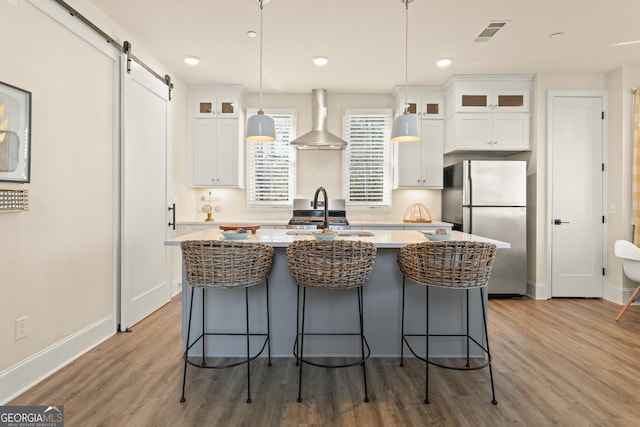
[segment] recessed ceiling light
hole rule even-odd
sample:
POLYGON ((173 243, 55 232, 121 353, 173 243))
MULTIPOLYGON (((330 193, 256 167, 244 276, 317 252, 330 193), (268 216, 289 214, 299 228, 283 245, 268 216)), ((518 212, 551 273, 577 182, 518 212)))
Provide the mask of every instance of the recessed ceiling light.
POLYGON ((623 46, 638 44, 640 44, 640 40, 636 40, 632 41, 620 42, 613 45, 614 46, 616 47, 623 46))
POLYGON ((436 65, 440 68, 444 68, 450 66, 452 62, 453 61, 449 58, 444 58, 436 61, 436 65))
POLYGON ((328 59, 327 58, 322 56, 318 56, 318 57, 313 58, 314 65, 315 64, 320 66, 325 65, 328 63, 328 59))
POLYGON ((257 37, 257 32, 252 30, 248 30, 250 31, 246 31, 248 32, 246 33, 248 37, 253 38, 257 37))
POLYGON ((200 58, 199 58, 195 56, 188 56, 184 58, 184 62, 189 65, 196 65, 200 63, 200 58))

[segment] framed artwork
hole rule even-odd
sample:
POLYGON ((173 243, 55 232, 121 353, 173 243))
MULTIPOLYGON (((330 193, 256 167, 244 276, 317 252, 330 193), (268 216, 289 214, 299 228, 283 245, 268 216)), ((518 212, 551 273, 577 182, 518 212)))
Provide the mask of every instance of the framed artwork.
POLYGON ((32 93, 0 81, 0 181, 5 181, 21 183, 30 183, 30 161, 31 149, 30 145, 31 123, 31 94, 32 93))

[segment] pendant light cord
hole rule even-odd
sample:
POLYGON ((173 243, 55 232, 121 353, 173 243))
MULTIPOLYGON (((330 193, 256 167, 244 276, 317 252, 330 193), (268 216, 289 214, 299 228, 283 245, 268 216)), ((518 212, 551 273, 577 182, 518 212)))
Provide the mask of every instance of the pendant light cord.
POLYGON ((409 0, 404 0, 406 8, 405 19, 405 97, 404 114, 408 114, 408 35, 409 37, 408 24, 409 26, 408 16, 409 0))
POLYGON ((262 60, 263 54, 263 0, 260 0, 260 64, 259 77, 260 83, 259 81, 260 97, 260 105, 259 114, 263 114, 262 105, 262 96, 263 62, 263 58, 262 60))

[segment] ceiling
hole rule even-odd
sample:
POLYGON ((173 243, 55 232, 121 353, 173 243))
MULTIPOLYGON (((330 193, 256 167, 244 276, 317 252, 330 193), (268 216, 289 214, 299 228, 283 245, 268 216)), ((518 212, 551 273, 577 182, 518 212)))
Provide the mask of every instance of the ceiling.
MULTIPOLYGON (((416 0, 409 4, 408 84, 412 85, 441 84, 452 74, 605 73, 625 65, 640 66, 640 0, 416 0), (507 21, 506 25, 487 42, 475 42, 476 37, 490 21, 507 21), (435 59, 450 57, 454 63, 444 71, 435 67, 435 59), (548 37, 554 33, 564 33, 556 37, 548 37)), ((271 0, 268 4, 264 0, 263 19, 263 92, 305 93, 316 87, 343 93, 390 93, 393 87, 405 83, 405 7, 401 0, 271 0), (313 56, 326 56, 330 61, 320 68, 312 63, 313 56)), ((168 68, 159 72, 188 83, 243 84, 250 93, 259 91, 259 37, 249 38, 246 33, 250 30, 259 31, 260 13, 258 0, 90 0, 168 68), (202 58, 198 66, 187 66, 182 60, 188 54, 202 58)), ((132 52, 146 62, 133 43, 132 52)))

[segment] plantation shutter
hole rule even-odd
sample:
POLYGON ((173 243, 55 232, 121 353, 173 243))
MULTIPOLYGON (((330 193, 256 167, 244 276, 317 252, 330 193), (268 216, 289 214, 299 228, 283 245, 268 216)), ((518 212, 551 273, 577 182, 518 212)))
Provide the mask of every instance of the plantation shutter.
POLYGON ((343 137, 348 143, 343 154, 343 191, 348 207, 390 207, 392 182, 390 129, 392 116, 391 110, 387 109, 363 110, 346 109, 343 118, 343 137))
MULTIPOLYGON (((248 207, 255 209, 281 207, 291 207, 295 191, 295 159, 296 151, 289 143, 295 133, 295 113, 291 110, 265 110, 265 113, 273 118, 275 123, 276 141, 266 142, 248 141, 247 170, 248 174, 247 189, 248 207)), ((248 117, 257 112, 248 110, 248 117)))

